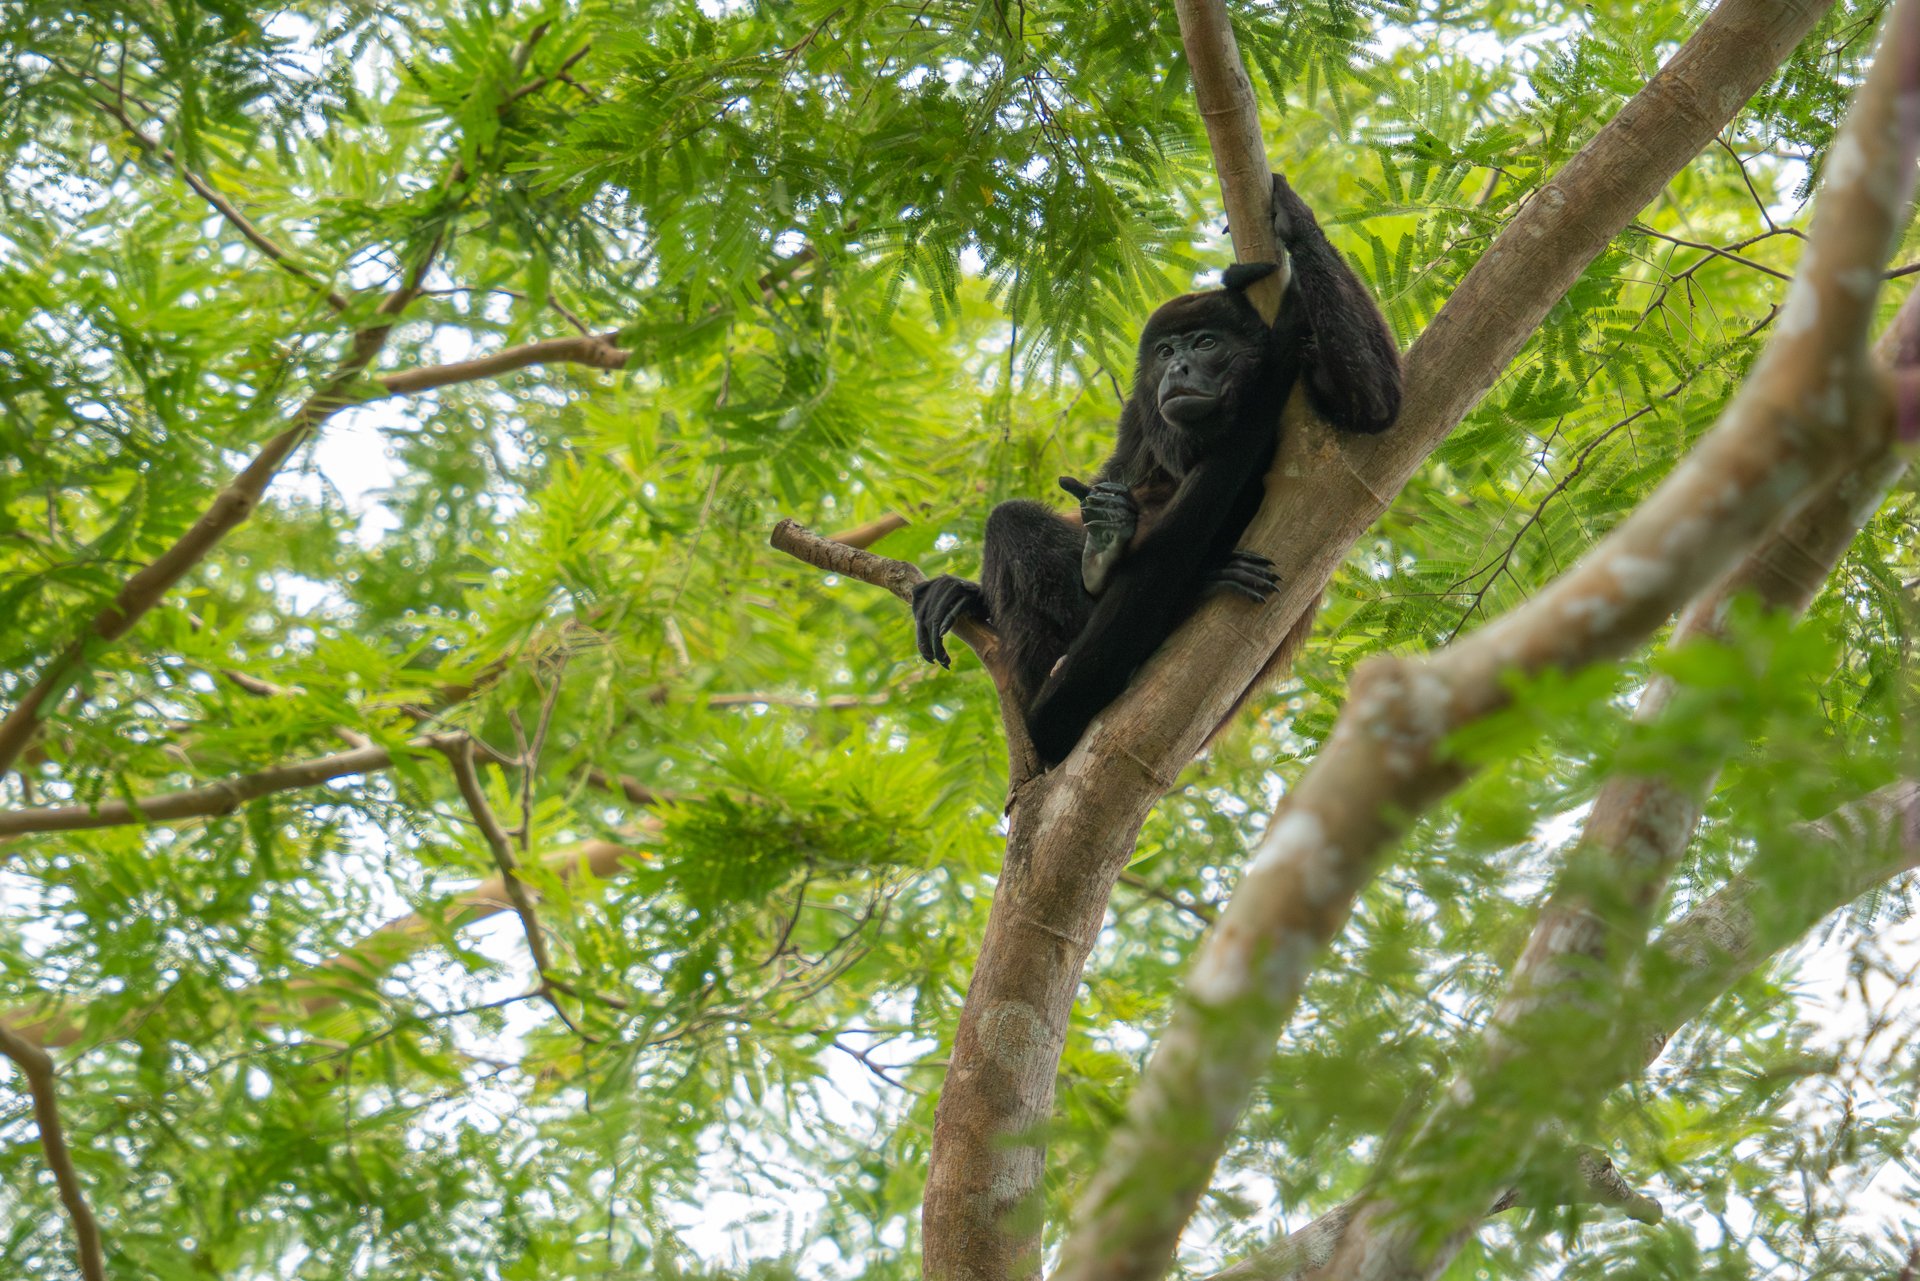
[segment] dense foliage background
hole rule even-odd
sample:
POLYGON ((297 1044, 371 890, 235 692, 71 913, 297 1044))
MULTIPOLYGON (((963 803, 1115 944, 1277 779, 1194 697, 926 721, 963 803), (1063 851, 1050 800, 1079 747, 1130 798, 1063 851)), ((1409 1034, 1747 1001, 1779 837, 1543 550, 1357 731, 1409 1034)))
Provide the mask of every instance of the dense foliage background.
MULTIPOLYGON (((949 675, 920 664, 898 602, 771 553, 775 518, 841 531, 899 513, 886 554, 970 575, 985 508, 1094 467, 1112 430, 1140 316, 1224 261, 1212 173, 1165 3, 301 3, 16 1, 0 14, 0 201, 0 701, 10 705, 336 371, 414 272, 421 290, 256 511, 119 643, 97 642, 0 800, 10 811, 147 797, 374 744, 392 763, 179 821, 21 834, 0 841, 0 1018, 64 1029, 60 1098, 117 1277, 911 1276, 933 1101, 997 866, 1005 773, 992 688, 968 657, 949 675), (435 907, 495 866, 446 760, 417 736, 457 729, 485 745, 479 776, 534 886, 561 990, 540 992, 514 915, 470 929, 435 907), (583 332, 631 353, 623 372, 551 362, 401 395, 375 379, 583 332), (412 912, 418 936, 374 962, 315 968, 412 912), (589 839, 637 851, 601 876, 555 872, 589 839)), ((1737 387, 1795 268, 1804 207, 1882 6, 1842 0, 1779 77, 1594 266, 1341 572, 1294 678, 1258 701, 1152 816, 1088 977, 1063 1067, 1049 1191, 1064 1205, 1089 1171, 1201 931, 1277 797, 1314 753, 1359 657, 1430 648, 1525 598, 1638 502, 1737 387)), ((1732 644, 1667 656, 1685 711, 1656 729, 1625 722, 1644 663, 1538 685, 1469 748, 1497 764, 1422 827, 1311 986, 1287 1056, 1222 1171, 1189 1260, 1199 1271, 1352 1193, 1378 1141, 1447 1076, 1457 1036, 1486 1017, 1583 803, 1616 765, 1675 772, 1734 751, 1670 911, 1715 885, 1749 845, 1902 774, 1910 749, 1915 507, 1903 492, 1879 513, 1802 625, 1743 615, 1732 644)), ((1555 1214, 1505 1220, 1448 1275, 1894 1275, 1907 1259, 1916 1174, 1910 890, 1896 882, 1829 923, 1817 948, 1741 984, 1584 1132, 1668 1205, 1661 1227, 1555 1214)), ((1283 169, 1411 341, 1511 214, 1657 67, 1699 15, 1680 3, 1300 3, 1234 8, 1283 169)), ((23 1091, 0 1095, 0 1272, 39 1279, 78 1275, 23 1091)))

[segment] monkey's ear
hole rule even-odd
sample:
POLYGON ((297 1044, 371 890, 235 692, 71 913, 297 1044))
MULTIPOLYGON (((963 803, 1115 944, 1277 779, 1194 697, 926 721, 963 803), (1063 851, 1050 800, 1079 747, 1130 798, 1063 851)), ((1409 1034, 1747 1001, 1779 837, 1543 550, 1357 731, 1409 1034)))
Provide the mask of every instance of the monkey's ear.
POLYGON ((1256 282, 1276 273, 1280 268, 1277 262, 1234 263, 1222 272, 1222 286, 1230 291, 1241 292, 1256 282))

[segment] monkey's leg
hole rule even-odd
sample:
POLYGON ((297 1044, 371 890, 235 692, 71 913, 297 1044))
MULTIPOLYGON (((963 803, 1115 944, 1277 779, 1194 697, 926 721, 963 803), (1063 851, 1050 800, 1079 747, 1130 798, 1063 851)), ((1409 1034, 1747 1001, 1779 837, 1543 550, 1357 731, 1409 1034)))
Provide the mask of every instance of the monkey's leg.
POLYGON ((1082 557, 1085 535, 1041 503, 1014 499, 997 506, 988 518, 982 562, 982 584, 992 620, 1011 661, 1015 689, 1023 711, 1070 643, 1085 625, 1092 603, 1082 585, 1082 557))

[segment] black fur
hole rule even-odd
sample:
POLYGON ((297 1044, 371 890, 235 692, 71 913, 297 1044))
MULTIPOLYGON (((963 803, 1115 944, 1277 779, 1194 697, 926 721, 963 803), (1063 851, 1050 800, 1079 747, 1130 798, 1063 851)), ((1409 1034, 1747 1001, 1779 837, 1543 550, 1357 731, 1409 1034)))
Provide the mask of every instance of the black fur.
POLYGON ((940 638, 962 611, 989 618, 1010 652, 1014 688, 1038 754, 1048 765, 1063 759, 1095 716, 1123 691, 1132 674, 1185 619, 1205 589, 1221 586, 1261 600, 1274 586, 1270 564, 1235 547, 1264 497, 1264 478, 1277 447, 1281 410, 1300 379, 1316 412, 1340 431, 1371 433, 1386 429, 1398 414, 1401 390, 1398 354, 1383 320, 1360 281, 1327 242, 1310 210, 1277 174, 1273 191, 1274 228, 1292 263, 1292 276, 1274 326, 1266 326, 1243 294, 1247 286, 1277 270, 1277 263, 1237 264, 1224 274, 1225 289, 1177 297, 1153 313, 1142 334, 1134 390, 1120 418, 1115 451, 1098 472, 1110 515, 1115 486, 1146 499, 1145 532, 1131 544, 1102 553, 1097 598, 1086 590, 1082 564, 1087 534, 1043 505, 1022 499, 1002 504, 988 516, 981 586, 948 576, 920 585, 913 598, 920 652, 931 662, 947 659, 940 638))

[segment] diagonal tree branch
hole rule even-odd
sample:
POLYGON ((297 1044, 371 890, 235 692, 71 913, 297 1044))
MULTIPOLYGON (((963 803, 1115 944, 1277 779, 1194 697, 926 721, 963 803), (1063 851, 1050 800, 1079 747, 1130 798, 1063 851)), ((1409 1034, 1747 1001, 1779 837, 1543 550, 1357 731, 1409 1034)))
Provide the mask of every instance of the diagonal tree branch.
MULTIPOLYGON (((1659 989, 1658 1018, 1643 1029, 1638 1044, 1640 1071, 1654 1063, 1672 1035, 1755 967, 1805 934, 1829 914, 1894 877, 1920 867, 1920 781, 1907 780, 1889 785, 1765 843, 1741 872, 1665 931, 1642 960, 1639 987, 1659 989)), ((1362 1204, 1353 1197, 1270 1246, 1214 1275, 1207 1281, 1292 1281, 1327 1262, 1362 1204)))
MULTIPOLYGON (((1768 932, 1766 952, 1756 952, 1753 899, 1769 892, 1753 876, 1781 859, 1762 859, 1664 935, 1650 964, 1661 972, 1702 970, 1675 985, 1716 995, 1720 977, 1730 983, 1833 909, 1910 866, 1920 853, 1920 839, 1896 839, 1892 861, 1875 855, 1890 845, 1878 833, 1900 827, 1896 819, 1920 802, 1920 784, 1902 783, 1801 829, 1802 839, 1839 847, 1830 865, 1847 874, 1815 878, 1838 895, 1796 901, 1805 911, 1768 932), (1727 928, 1731 919, 1747 923, 1737 930, 1727 928)), ((1719 635, 1727 607, 1736 595, 1750 591, 1771 608, 1801 613, 1907 464, 1901 454, 1889 454, 1878 463, 1845 473, 1681 617, 1667 645, 1673 649, 1697 638, 1719 635)), ((1713 783, 1711 773, 1691 788, 1664 777, 1616 776, 1601 787, 1572 860, 1606 860, 1599 878, 1642 913, 1650 907, 1693 835, 1713 783)), ((1545 907, 1518 968, 1509 1004, 1494 1019, 1496 1029, 1519 1016, 1513 999, 1554 981, 1553 972, 1573 966, 1559 981, 1580 979, 1579 958, 1605 962, 1619 946, 1622 923, 1586 897, 1562 893, 1545 907)), ((1286 1281, 1326 1261, 1360 1203, 1356 1198, 1214 1278, 1218 1281, 1286 1281)), ((1920 290, 1910 294, 1875 349, 1878 362, 1893 369, 1920 366, 1920 290)), ((1637 722, 1661 717, 1674 690, 1670 677, 1652 679, 1634 712, 1637 722)), ((1694 1016, 1703 1003, 1682 1002, 1668 1025, 1647 1032, 1643 1068, 1657 1056, 1673 1029, 1694 1016)))
POLYGON ((41 1144, 49 1170, 53 1173, 61 1200, 72 1224, 81 1273, 87 1281, 106 1281, 104 1254, 97 1222, 88 1203, 68 1146, 58 1104, 53 1063, 44 1049, 0 1024, 0 1054, 13 1061, 27 1082, 41 1144))
MULTIPOLYGON (((248 465, 216 497, 205 513, 162 555, 128 579, 112 601, 89 621, 82 635, 55 657, 0 721, 0 779, 11 770, 46 714, 86 672, 90 654, 102 643, 120 639, 232 530, 249 518, 279 470, 313 430, 338 411, 363 399, 354 387, 384 347, 398 316, 422 291, 426 275, 438 257, 445 237, 437 233, 403 280, 376 308, 377 323, 354 332, 345 356, 292 416, 286 428, 266 442, 248 465)), ((255 229, 249 239, 283 266, 309 280, 314 278, 291 262, 284 251, 255 229)), ((518 73, 549 24, 537 23, 513 53, 511 60, 518 73)), ((117 105, 94 98, 95 105, 113 115, 146 147, 150 142, 117 105)), ((454 162, 440 188, 447 192, 467 176, 464 163, 454 162)), ((234 208, 231 215, 245 235, 249 226, 234 208)), ((211 201, 217 193, 209 186, 201 193, 211 201)))
MULTIPOLYGON (((789 518, 778 521, 769 540, 772 547, 828 573, 878 586, 910 604, 914 587, 927 579, 914 564, 870 553, 840 537, 822 538, 789 518)), ((997 635, 989 625, 968 615, 957 620, 953 630, 976 654, 994 682, 1010 756, 1009 772, 1015 788, 1037 768, 1038 762, 1011 693, 1011 670, 1002 659, 997 635)), ((883 535, 885 520, 848 532, 861 535, 877 529, 883 535)))
MULTIPOLYGON (((347 297, 329 287, 317 274, 300 264, 295 256, 259 229, 209 181, 181 162, 172 150, 146 135, 126 112, 121 101, 106 101, 89 92, 83 95, 102 112, 120 124, 127 135, 141 151, 168 165, 248 242, 282 270, 317 291, 335 312, 345 311, 351 303, 347 297)), ((50 59, 68 75, 112 89, 97 77, 50 59)))
POLYGON ((549 982, 553 973, 553 965, 532 896, 518 875, 518 867, 510 839, 493 812, 475 768, 472 739, 462 735, 442 748, 463 798, 493 857, 502 887, 522 924, 536 970, 543 984, 549 982))
MULTIPOLYGON (((1721 424, 1644 505, 1571 572, 1529 604, 1423 667, 1400 673, 1399 707, 1372 724, 1413 734, 1376 760, 1423 802, 1449 787, 1461 770, 1437 753, 1425 723, 1457 728, 1505 700, 1489 687, 1507 671, 1531 672, 1601 659, 1658 624, 1665 613, 1732 563, 1742 546, 1857 466, 1868 472, 1882 465, 1895 432, 1885 376, 1874 377, 1864 345, 1883 266, 1907 219, 1920 143, 1911 105, 1920 100, 1920 0, 1898 0, 1888 19, 1881 50, 1837 140, 1802 264, 1771 342, 1721 424)), ((1583 1114, 1619 1076, 1618 1056, 1593 1051, 1608 1043, 1606 1002, 1551 1000, 1523 961, 1481 1069, 1447 1093, 1397 1164, 1396 1186, 1440 1170, 1443 1151, 1467 1135, 1504 1158, 1525 1162, 1545 1132, 1543 1118, 1524 1109, 1473 1108, 1473 1100, 1504 1097, 1501 1084, 1513 1070, 1544 1072, 1555 1081, 1558 1115, 1583 1114), (1524 1045, 1535 1052, 1524 1061, 1514 1052, 1524 1045)), ((1451 1170, 1426 1222, 1416 1224, 1391 1195, 1376 1196, 1361 1212, 1322 1274, 1329 1277, 1422 1278, 1438 1274, 1470 1233, 1501 1176, 1496 1165, 1451 1170)), ((1288 841, 1281 829, 1301 812, 1291 808, 1268 838, 1272 855, 1299 871, 1337 845, 1334 862, 1363 876, 1366 863, 1400 825, 1381 824, 1377 838, 1349 829, 1288 841)), ((1624 917, 1644 920, 1652 899, 1642 885, 1664 881, 1663 869, 1641 866, 1624 917)), ((1545 948, 1529 959, 1555 978, 1572 978, 1545 948)), ((1599 931, 1582 928, 1586 945, 1606 951, 1599 931)), ((1381 709, 1361 709, 1361 727, 1381 709)))
POLYGON ((46 715, 84 674, 99 646, 122 637, 228 534, 251 515, 282 465, 321 423, 358 399, 349 389, 383 347, 398 315, 416 294, 430 260, 424 257, 405 285, 385 298, 377 311, 387 321, 354 334, 347 354, 325 381, 293 414, 288 426, 265 443, 250 463, 219 493, 204 513, 161 556, 131 576, 111 601, 90 620, 84 633, 52 660, 0 722, 0 778, 13 766, 46 715))
MULTIPOLYGON (((1894 438, 1886 391, 1869 374, 1864 340, 1883 265, 1902 225, 1920 131, 1902 138, 1892 124, 1909 68, 1900 65, 1906 23, 1920 21, 1920 0, 1898 0, 1889 45, 1896 57, 1879 59, 1851 114, 1817 210, 1805 263, 1765 354, 1720 424, 1648 500, 1573 569, 1521 608, 1424 662, 1376 658, 1355 674, 1349 703, 1317 759, 1280 809, 1192 973, 1187 994, 1161 1042, 1063 1250, 1059 1281, 1159 1278, 1321 949, 1336 935, 1376 862, 1421 811, 1453 790, 1470 771, 1442 747, 1448 736, 1507 705, 1513 676, 1576 668, 1627 652, 1827 483, 1850 467, 1882 457, 1894 438)), ((1380 1202, 1364 1208, 1324 1271, 1329 1277, 1423 1278, 1448 1257, 1380 1202)), ((1450 1188, 1463 1206, 1477 1194, 1463 1177, 1450 1188)))

